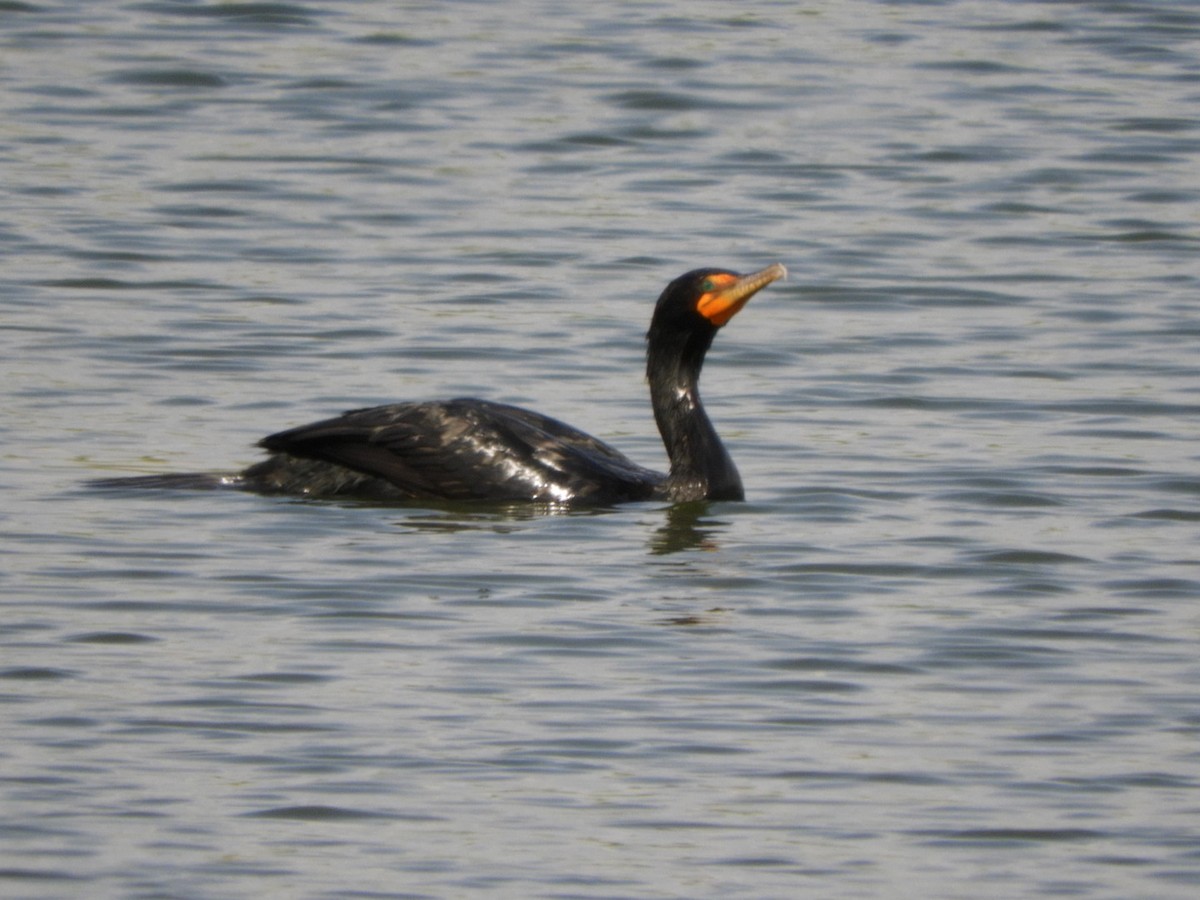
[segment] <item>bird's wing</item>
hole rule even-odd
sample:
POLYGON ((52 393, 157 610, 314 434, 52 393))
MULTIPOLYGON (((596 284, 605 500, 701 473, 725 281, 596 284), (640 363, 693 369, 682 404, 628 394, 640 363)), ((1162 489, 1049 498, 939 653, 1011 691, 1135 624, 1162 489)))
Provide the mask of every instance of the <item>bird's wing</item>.
POLYGON ((471 399, 399 404, 352 411, 340 416, 268 436, 259 445, 273 452, 334 463, 388 482, 415 497, 454 499, 540 499, 544 500, 601 499, 614 491, 623 497, 649 495, 662 477, 633 463, 609 445, 551 418, 517 407, 471 399))

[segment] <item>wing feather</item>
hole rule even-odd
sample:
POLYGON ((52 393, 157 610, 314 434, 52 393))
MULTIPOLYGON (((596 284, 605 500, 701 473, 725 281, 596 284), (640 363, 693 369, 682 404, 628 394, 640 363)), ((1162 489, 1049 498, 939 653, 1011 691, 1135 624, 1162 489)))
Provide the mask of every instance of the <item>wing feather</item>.
POLYGON ((514 406, 467 398, 441 402, 411 403, 362 409, 269 436, 259 444, 273 453, 330 463, 387 483, 401 495, 422 498, 465 499, 607 500, 648 498, 664 476, 637 465, 606 443, 550 417, 514 406))

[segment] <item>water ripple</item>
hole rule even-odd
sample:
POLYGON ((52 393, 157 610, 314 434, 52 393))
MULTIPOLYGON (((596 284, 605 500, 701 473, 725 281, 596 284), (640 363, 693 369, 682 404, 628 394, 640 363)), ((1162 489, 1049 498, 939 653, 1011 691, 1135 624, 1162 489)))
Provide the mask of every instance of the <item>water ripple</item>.
POLYGON ((0 776, 0 894, 58 894, 84 882, 99 895, 369 894, 563 896, 877 896, 911 883, 930 896, 1194 896, 1197 883, 1195 658, 1196 384, 1197 14, 1179 4, 872 4, 692 6, 408 5, 284 2, 150 3, 3 5, 0 359, 4 359, 0 776), (263 433, 372 403, 470 393, 535 406, 608 438, 648 465, 665 465, 646 399, 641 355, 647 313, 666 279, 701 264, 755 267, 779 259, 795 274, 756 300, 715 342, 705 374, 705 400, 742 473, 750 502, 577 511, 314 503, 223 492, 97 495, 79 486, 99 473, 234 470, 254 460, 263 433))

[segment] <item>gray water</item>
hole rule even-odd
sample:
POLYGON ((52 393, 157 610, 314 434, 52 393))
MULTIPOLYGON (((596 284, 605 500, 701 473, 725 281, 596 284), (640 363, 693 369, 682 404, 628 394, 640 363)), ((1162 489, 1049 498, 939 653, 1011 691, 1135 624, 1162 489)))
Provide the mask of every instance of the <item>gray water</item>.
POLYGON ((346 3, 0 3, 0 516, 0 896, 9 897, 1194 897, 1200 888, 1200 489, 1197 340, 1200 336, 1200 7, 1184 2, 491 3, 346 3), (646 465, 664 466, 641 375, 642 337, 656 293, 675 274, 709 263, 746 271, 780 260, 793 275, 762 293, 719 337, 704 374, 705 399, 747 482, 747 503, 559 512, 314 503, 223 492, 95 493, 91 477, 242 467, 260 435, 371 403, 472 394, 531 406, 606 438, 646 465))

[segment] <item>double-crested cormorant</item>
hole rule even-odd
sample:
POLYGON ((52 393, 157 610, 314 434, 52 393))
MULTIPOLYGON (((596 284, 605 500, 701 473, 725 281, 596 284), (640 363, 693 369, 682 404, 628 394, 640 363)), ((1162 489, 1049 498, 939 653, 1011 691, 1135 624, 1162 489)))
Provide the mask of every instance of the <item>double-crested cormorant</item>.
POLYGON ((95 483, 108 487, 231 487, 271 494, 399 500, 480 500, 602 504, 638 500, 742 500, 744 495, 741 478, 702 406, 697 386, 705 355, 715 335, 758 291, 787 273, 778 263, 746 276, 715 268, 696 269, 673 280, 659 297, 647 336, 647 371, 653 410, 672 466, 666 475, 641 467, 605 443, 552 418, 514 406, 477 399, 403 403, 356 410, 337 417, 274 434, 258 442, 271 456, 235 475, 188 474, 108 479, 95 483))

